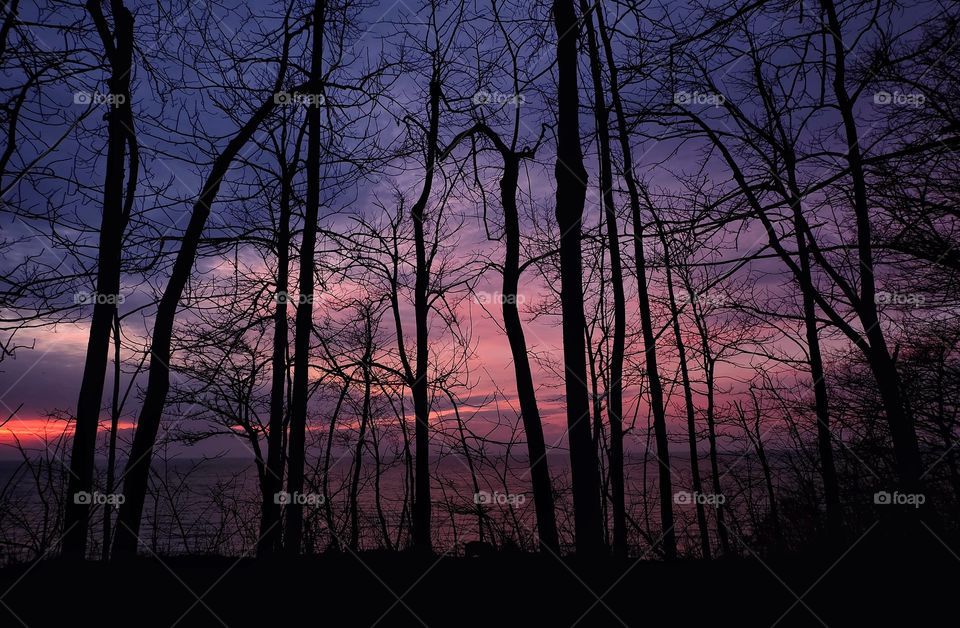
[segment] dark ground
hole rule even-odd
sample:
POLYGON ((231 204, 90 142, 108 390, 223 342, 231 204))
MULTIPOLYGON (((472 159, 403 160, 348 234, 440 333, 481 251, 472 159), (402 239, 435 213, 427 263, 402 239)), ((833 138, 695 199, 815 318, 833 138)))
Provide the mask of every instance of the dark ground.
POLYGON ((123 564, 44 562, 0 569, 0 626, 230 626, 452 626, 761 626, 958 626, 956 601, 960 591, 960 560, 942 545, 913 552, 885 550, 886 539, 857 543, 843 558, 810 556, 787 558, 663 562, 607 561, 589 563, 546 556, 507 554, 468 559, 381 553, 330 555, 296 560, 260 561, 212 557, 145 559, 123 564))

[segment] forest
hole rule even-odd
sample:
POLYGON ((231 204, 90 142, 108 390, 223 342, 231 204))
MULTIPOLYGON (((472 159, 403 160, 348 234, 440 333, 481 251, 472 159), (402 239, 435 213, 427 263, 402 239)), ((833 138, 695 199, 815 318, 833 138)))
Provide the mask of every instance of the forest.
MULTIPOLYGON (((454 614, 515 589, 527 612, 552 625, 638 625, 686 605, 683 589, 704 587, 705 606, 749 597, 760 625, 850 625, 873 600, 914 598, 911 588, 948 603, 960 560, 960 4, 946 0, 0 0, 0 617, 49 626, 35 599, 71 581, 68 607, 105 588, 136 613, 150 586, 179 588, 157 625, 248 625, 255 614, 225 610, 206 598, 261 584, 264 600, 328 593, 357 605, 356 625, 448 625, 454 614), (555 617, 535 605, 537 578, 556 598, 555 617), (862 601, 831 616, 839 599, 862 601)), ((497 619, 456 615, 458 625, 497 619)))

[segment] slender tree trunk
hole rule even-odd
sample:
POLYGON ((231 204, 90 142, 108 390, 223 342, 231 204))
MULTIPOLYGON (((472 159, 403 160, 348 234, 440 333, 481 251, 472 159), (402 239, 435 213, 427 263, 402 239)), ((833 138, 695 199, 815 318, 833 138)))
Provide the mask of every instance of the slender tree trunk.
MULTIPOLYGON (((623 449, 622 405, 623 387, 622 383, 625 345, 626 321, 625 298, 617 216, 614 202, 612 164, 605 90, 603 86, 602 65, 592 17, 585 20, 594 93, 594 110, 598 141, 602 198, 608 235, 611 272, 610 276, 614 302, 614 328, 612 349, 610 357, 610 383, 608 392, 607 409, 610 431, 610 475, 613 517, 613 546, 614 554, 622 557, 627 555, 627 535, 623 449)), ((589 9, 586 0, 580 0, 581 12, 584 16, 589 16, 589 9)))
MULTIPOLYGON (((715 419, 715 377, 714 373, 715 365, 711 358, 706 357, 708 348, 705 334, 703 338, 705 355, 705 371, 707 394, 707 400, 706 417, 708 429, 708 437, 713 493, 717 495, 723 495, 720 477, 715 419)), ((718 503, 716 509, 717 529, 721 552, 725 556, 730 555, 729 536, 726 526, 725 515, 726 503, 718 503)))
MULTIPOLYGON (((291 555, 300 554, 303 532, 303 504, 295 497, 303 494, 305 461, 307 409, 309 393, 309 356, 313 324, 313 312, 315 249, 319 214, 320 188, 321 113, 319 104, 312 102, 307 111, 308 142, 306 163, 307 185, 303 233, 301 242, 299 268, 299 291, 295 323, 295 349, 288 460, 287 492, 292 497, 287 505, 284 535, 284 551, 291 555)), ((312 14, 313 36, 308 93, 314 96, 322 95, 323 38, 325 23, 325 0, 316 0, 312 14)))
POLYGON ((415 473, 410 434, 405 417, 406 413, 401 413, 401 432, 403 436, 404 470, 404 484, 403 507, 400 517, 396 543, 398 547, 404 546, 402 541, 404 532, 408 533, 409 539, 408 543, 412 546, 413 510, 413 501, 415 493, 415 473))
POLYGON ((415 491, 413 515, 413 544, 418 551, 432 552, 430 471, 428 374, 429 344, 428 315, 429 307, 428 295, 430 272, 427 256, 424 228, 424 214, 432 188, 439 130, 439 111, 441 92, 438 69, 435 65, 430 85, 429 104, 429 128, 426 140, 427 145, 426 175, 420 197, 411 209, 411 217, 413 221, 416 253, 415 287, 416 351, 415 380, 411 383, 416 416, 415 435, 415 491))
POLYGON ((809 355, 809 363, 815 398, 815 411, 817 419, 817 441, 823 482, 829 543, 834 546, 839 546, 843 539, 842 513, 840 508, 839 485, 833 458, 832 439, 830 428, 829 403, 816 318, 815 301, 810 291, 812 284, 812 277, 806 237, 800 219, 800 202, 797 198, 793 208, 796 214, 795 227, 798 248, 799 268, 804 277, 800 282, 802 297, 804 323, 809 355))
MULTIPOLYGON (((261 557, 269 555, 280 549, 281 536, 280 519, 281 512, 278 498, 284 474, 283 455, 283 445, 285 425, 285 385, 287 368, 286 357, 289 343, 288 334, 287 305, 289 290, 289 262, 292 173, 284 153, 278 152, 280 171, 281 192, 279 202, 279 217, 276 243, 277 251, 277 267, 276 300, 274 316, 274 331, 271 366, 272 370, 269 425, 267 439, 267 458, 257 555, 261 557)), ((280 145, 280 151, 285 151, 285 141, 280 145)))
POLYGON ((660 493, 661 541, 664 557, 668 560, 676 559, 676 538, 674 528, 672 483, 668 437, 663 390, 659 372, 646 272, 645 250, 642 238, 643 222, 641 213, 640 194, 633 170, 632 155, 626 121, 618 84, 618 73, 611 42, 604 23, 600 4, 595 7, 598 23, 598 29, 602 39, 610 75, 610 93, 617 120, 618 133, 623 161, 623 174, 627 189, 634 229, 633 238, 642 333, 644 341, 646 363, 659 469, 658 477, 660 493))
POLYGON ((374 499, 378 521, 383 542, 387 551, 393 551, 393 545, 391 541, 386 518, 383 508, 382 497, 382 486, 383 464, 380 453, 380 438, 376 422, 375 421, 370 423, 371 437, 371 443, 373 447, 373 459, 375 467, 374 486, 374 499))
POLYGON ((664 261, 667 283, 667 292, 670 308, 673 333, 678 352, 678 359, 684 396, 687 424, 687 432, 693 490, 695 495, 695 506, 703 558, 710 559, 712 554, 704 504, 698 497, 703 494, 702 481, 699 468, 699 457, 694 403, 685 348, 674 290, 670 245, 663 229, 662 223, 657 222, 664 251, 664 261))
MULTIPOLYGON (((721 478, 717 442, 715 412, 715 368, 716 360, 711 351, 708 321, 706 311, 702 309, 695 299, 691 299, 691 308, 698 331, 701 345, 702 365, 704 374, 706 403, 705 414, 709 451, 709 459, 711 470, 712 490, 714 495, 722 495, 721 478)), ((725 503, 719 501, 716 505, 717 534, 720 545, 720 553, 725 556, 730 554, 729 538, 725 518, 725 503)), ((685 289, 691 297, 695 294, 695 290, 685 274, 681 276, 685 279, 685 289)))
MULTIPOLYGON (((595 453, 598 470, 600 501, 600 514, 603 525, 603 544, 609 548, 610 540, 608 504, 609 493, 607 483, 608 479, 604 463, 604 457, 607 453, 606 448, 606 436, 603 427, 603 407, 602 400, 604 395, 601 391, 601 382, 602 376, 597 367, 599 362, 603 368, 603 358, 601 348, 606 339, 604 335, 606 330, 602 330, 596 354, 593 345, 593 327, 586 325, 584 331, 588 380, 588 391, 592 415, 592 446, 595 453)), ((594 315, 594 321, 602 321, 606 318, 600 301, 600 306, 594 315)), ((597 273, 603 275, 603 264, 601 263, 597 273)), ((601 243, 601 248, 605 249, 605 245, 601 243)))
MULTIPOLYGON (((412 391, 414 378, 413 371, 405 347, 405 339, 399 303, 399 269, 400 257, 397 232, 398 224, 402 217, 398 217, 397 221, 392 224, 392 239, 390 289, 390 303, 396 332, 398 356, 402 366, 404 382, 412 391)), ((411 451, 411 441, 406 419, 405 400, 401 395, 400 401, 399 425, 403 439, 404 465, 404 497, 397 540, 397 545, 400 546, 405 521, 408 517, 412 519, 413 515, 415 494, 416 490, 413 455, 411 451)), ((411 519, 410 526, 412 536, 413 521, 411 519)))
POLYGON ((771 469, 761 440, 758 438, 756 445, 756 450, 761 466, 768 498, 770 514, 775 542, 775 547, 782 552, 783 546, 783 541, 776 496, 773 482, 771 469))
MULTIPOLYGON (((330 420, 324 453, 323 470, 323 477, 321 485, 322 494, 324 501, 324 510, 326 523, 329 530, 333 532, 336 528, 329 489, 329 480, 331 469, 331 463, 332 447, 337 424, 343 403, 349 391, 350 379, 345 379, 339 395, 338 400, 330 420)), ((339 551, 340 541, 334 534, 331 542, 339 551)))
POLYGON ((589 407, 586 378, 582 276, 581 223, 585 200, 587 173, 584 167, 579 134, 579 99, 577 83, 577 38, 579 33, 576 14, 572 0, 554 0, 553 13, 558 39, 557 51, 558 87, 557 159, 555 173, 557 183, 556 216, 560 232, 560 265, 563 338, 568 434, 573 482, 573 491, 576 549, 578 555, 593 556, 602 554, 603 523, 601 517, 597 460, 591 437, 589 407))
MULTIPOLYGON (((86 556, 90 502, 81 498, 80 493, 92 493, 97 433, 105 381, 112 324, 117 314, 121 269, 121 246, 124 227, 124 163, 132 129, 130 82, 132 67, 134 24, 133 16, 120 0, 113 0, 110 5, 115 28, 111 34, 99 0, 89 0, 86 5, 98 32, 111 68, 111 75, 108 81, 111 96, 117 101, 111 104, 108 115, 108 140, 101 224, 99 236, 96 290, 83 374, 77 408, 75 433, 73 439, 67 495, 65 506, 62 552, 65 557, 82 559, 86 556)), ((129 175, 132 181, 138 175, 131 169, 129 175)))
MULTIPOLYGON (((118 314, 114 319, 113 327, 114 347, 114 354, 113 393, 111 405, 111 423, 109 435, 108 448, 106 491, 108 495, 114 494, 115 486, 116 450, 120 411, 121 348, 120 329, 120 319, 118 314)), ((101 552, 101 559, 106 562, 109 558, 110 541, 112 534, 112 505, 108 502, 104 505, 103 524, 103 538, 101 552)))
POLYGON ((359 490, 362 467, 362 460, 368 422, 370 421, 371 403, 371 389, 372 385, 371 374, 372 345, 371 312, 367 310, 365 324, 365 353, 363 358, 362 369, 364 381, 364 398, 357 444, 355 450, 353 475, 350 494, 350 505, 351 525, 350 546, 353 551, 359 550, 359 490))
MULTIPOLYGON (((449 391, 445 391, 454 412, 458 433, 469 473, 470 480, 474 495, 478 495, 481 490, 472 454, 468 445, 464 422, 459 411, 459 406, 454 397, 449 391)), ((485 539, 485 515, 483 503, 475 503, 475 512, 477 519, 479 541, 483 542, 485 539)))
POLYGON ((779 552, 783 550, 783 539, 775 490, 773 482, 772 471, 766 453, 762 438, 763 434, 760 427, 761 411, 755 395, 753 399, 754 409, 753 427, 749 426, 747 417, 742 408, 738 407, 745 429, 747 429, 756 452, 760 463, 767 494, 770 518, 773 531, 775 548, 779 552))
POLYGON ((757 72, 757 87, 762 91, 769 116, 776 121, 776 128, 780 137, 780 147, 786 179, 786 189, 781 190, 792 211, 797 248, 796 275, 801 292, 804 326, 809 355, 808 359, 814 392, 817 423, 817 444, 823 482, 827 524, 828 544, 836 548, 842 548, 843 530, 838 481, 834 463, 830 426, 829 401, 818 331, 816 313, 816 299, 810 255, 810 248, 807 239, 800 186, 797 180, 797 160, 794 143, 780 122, 772 105, 772 98, 766 88, 760 72, 757 72))
POLYGON ((504 153, 504 172, 500 182, 506 244, 502 289, 502 309, 505 331, 511 348, 522 420, 526 437, 532 487, 541 549, 555 553, 559 552, 559 539, 556 526, 555 509, 544 436, 517 299, 519 279, 520 229, 516 198, 516 192, 519 175, 519 158, 504 153))

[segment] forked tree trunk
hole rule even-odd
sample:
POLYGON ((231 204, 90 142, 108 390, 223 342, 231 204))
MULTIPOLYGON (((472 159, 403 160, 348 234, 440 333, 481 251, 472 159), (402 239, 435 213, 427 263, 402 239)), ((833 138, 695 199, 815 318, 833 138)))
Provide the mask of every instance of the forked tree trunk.
POLYGON ((445 157, 462 139, 475 134, 482 134, 492 142, 502 158, 504 170, 499 183, 504 219, 505 252, 502 275, 501 303, 504 327, 510 346, 514 367, 521 418, 524 428, 537 523, 540 549, 555 553, 559 552, 559 539, 556 526, 555 507, 543 430, 519 308, 518 289, 521 274, 520 259, 521 235, 517 199, 520 165, 523 159, 533 157, 536 149, 516 150, 504 142, 500 136, 484 123, 479 123, 455 137, 444 153, 445 157))
POLYGON ((838 480, 833 457, 832 436, 830 429, 829 401, 818 331, 814 296, 811 294, 812 286, 812 277, 807 240, 802 223, 800 201, 798 196, 790 202, 794 209, 798 259, 798 266, 802 277, 800 283, 805 333, 808 347, 810 372, 814 389, 815 405, 815 413, 817 421, 817 443, 823 483, 827 523, 828 543, 833 546, 842 547, 843 529, 838 480))
POLYGON ((556 526, 555 509, 544 436, 517 299, 519 279, 520 229, 516 198, 516 192, 519 174, 519 161, 515 156, 504 154, 504 172, 500 182, 506 241, 502 288, 503 301, 502 308, 505 331, 510 345, 517 385, 518 397, 527 443, 527 448, 540 544, 541 549, 555 553, 559 552, 559 539, 556 526))

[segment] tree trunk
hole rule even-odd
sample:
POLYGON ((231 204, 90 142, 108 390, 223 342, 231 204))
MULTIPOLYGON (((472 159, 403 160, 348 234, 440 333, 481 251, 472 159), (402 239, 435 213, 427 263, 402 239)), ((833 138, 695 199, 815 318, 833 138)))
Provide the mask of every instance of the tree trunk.
POLYGON ((271 366, 272 370, 269 425, 267 439, 267 458, 257 555, 261 557, 271 554, 280 549, 281 538, 280 517, 281 512, 277 497, 281 489, 284 472, 283 447, 283 434, 285 427, 285 384, 287 368, 286 359, 288 343, 287 297, 289 293, 289 258, 292 173, 284 153, 286 142, 282 142, 278 153, 280 172, 281 192, 279 202, 279 217, 276 243, 277 251, 277 267, 276 300, 274 318, 274 331, 271 366))
POLYGON ((441 92, 438 71, 435 66, 430 85, 429 104, 429 127, 427 138, 426 176, 421 194, 411 211, 415 237, 416 259, 414 304, 416 324, 416 356, 415 377, 411 387, 415 409, 415 490, 413 514, 413 545, 418 551, 432 552, 429 426, 429 406, 427 377, 429 354, 428 312, 429 308, 428 294, 430 274, 427 257, 424 227, 424 213, 432 188, 439 130, 439 111, 441 92))
MULTIPOLYGON (((303 233, 301 242, 299 268, 299 291, 295 322, 295 349, 288 459, 287 493, 291 496, 286 508, 284 539, 284 551, 291 555, 300 554, 303 529, 303 503, 296 498, 303 493, 304 481, 307 410, 309 394, 309 355, 313 325, 313 310, 315 251, 320 199, 321 114, 319 105, 313 99, 307 109, 308 144, 306 164, 307 184, 303 233)), ((308 93, 315 97, 322 94, 322 59, 325 12, 325 0, 316 0, 312 14, 313 36, 308 93)))
POLYGON ((491 140, 502 157, 504 170, 499 183, 504 219, 505 253, 502 277, 501 305, 505 332, 509 341, 514 367, 521 418, 524 427, 537 522, 540 548, 555 553, 559 552, 559 539, 556 526, 555 508, 545 442, 519 308, 517 292, 521 273, 520 264, 521 233, 517 203, 517 190, 521 160, 535 156, 535 148, 518 152, 504 142, 500 136, 484 123, 479 123, 457 136, 446 150, 444 156, 455 147, 460 140, 475 133, 483 134, 491 140))
POLYGON ((372 382, 371 375, 372 345, 373 341, 371 323, 372 312, 365 311, 365 352, 362 364, 364 391, 363 405, 357 444, 355 450, 353 474, 350 493, 350 510, 351 524, 350 547, 354 552, 359 550, 359 490, 362 467, 362 459, 368 423, 371 419, 371 392, 372 382))
MULTIPOLYGON (((106 489, 108 495, 113 494, 115 487, 116 449, 119 425, 120 408, 121 350, 120 327, 120 316, 115 316, 113 326, 114 350, 114 371, 113 394, 111 406, 111 424, 109 432, 106 489)), ((112 505, 108 502, 104 505, 103 524, 103 536, 101 552, 101 559, 106 562, 109 558, 110 541, 112 534, 112 505)))
POLYGON ((572 0, 554 0, 553 13, 558 38, 557 51, 558 85, 557 160, 554 173, 557 181, 556 216, 560 232, 560 263, 563 340, 568 433, 572 473, 576 550, 578 555, 593 556, 602 554, 603 523, 601 519, 598 470, 595 450, 592 443, 586 378, 582 276, 581 223, 585 200, 587 173, 584 167, 579 134, 579 99, 577 83, 577 18, 572 0))
POLYGON ((671 264, 670 244, 663 229, 663 225, 658 222, 658 226, 664 251, 664 263, 666 271, 668 297, 675 342, 678 350, 678 359, 684 396, 687 424, 688 447, 695 507, 700 536, 702 557, 706 559, 711 559, 711 548, 704 504, 699 498, 703 493, 702 484, 699 468, 699 459, 694 402, 686 355, 679 318, 679 310, 676 302, 671 264))
MULTIPOLYGON (((607 409, 610 431, 609 468, 612 497, 613 523, 613 549, 615 555, 623 557, 628 554, 623 449, 622 407, 623 387, 622 383, 624 359, 626 324, 625 298, 617 216, 613 196, 613 179, 607 109, 602 77, 602 65, 592 18, 585 20, 594 93, 594 112, 598 137, 601 189, 608 236, 611 272, 610 276, 614 301, 614 326, 613 341, 610 359, 610 380, 607 403, 607 409)), ((590 14, 586 0, 580 0, 581 12, 585 17, 590 14)))
MULTIPOLYGON (((97 433, 106 373, 112 324, 117 314, 121 269, 121 245, 124 228, 124 165, 127 144, 133 132, 130 87, 134 30, 133 16, 120 0, 112 0, 111 5, 116 31, 111 33, 98 0, 88 0, 87 7, 98 31, 111 67, 110 92, 117 102, 111 105, 108 115, 108 141, 101 225, 99 237, 96 289, 83 375, 78 402, 64 517, 63 556, 84 559, 86 552, 90 502, 79 498, 80 493, 92 493, 97 433)), ((130 180, 135 184, 136 173, 131 160, 130 180)))
MULTIPOLYGON (((399 303, 399 268, 400 260, 398 230, 402 216, 398 216, 395 222, 391 224, 391 241, 392 245, 391 258, 390 292, 389 296, 396 334, 398 355, 403 371, 404 383, 412 389, 414 378, 413 371, 405 347, 405 337, 399 303)), ((404 497, 396 546, 400 546, 405 522, 408 517, 412 519, 416 489, 413 456, 411 449, 411 441, 406 419, 405 401, 402 396, 399 400, 400 405, 399 424, 403 440, 404 476, 404 497)), ((409 526, 412 531, 413 524, 411 519, 409 526)))
POLYGON ((828 537, 830 545, 839 547, 843 539, 842 513, 840 508, 839 485, 833 458, 832 437, 830 429, 829 402, 818 332, 814 299, 810 291, 812 280, 807 242, 799 217, 800 207, 798 198, 794 207, 796 214, 795 226, 798 249, 799 267, 804 279, 800 282, 805 330, 809 354, 809 363, 815 398, 815 411, 817 419, 817 440, 824 490, 828 537))
MULTIPOLYGON (((717 445, 715 410, 715 367, 716 359, 711 352, 708 322, 706 312, 696 301, 692 300, 690 305, 698 331, 700 339, 702 359, 702 367, 704 372, 706 404, 705 412, 711 472, 712 490, 714 495, 723 495, 720 478, 719 457, 717 445)), ((725 518, 725 504, 721 501, 716 504, 717 535, 720 545, 720 553, 725 556, 730 554, 729 538, 725 518)), ((695 295, 695 290, 687 275, 682 275, 687 293, 691 295, 695 295)))
POLYGON ((516 198, 516 192, 519 175, 519 158, 504 154, 504 172, 500 182, 506 244, 502 289, 502 309, 505 331, 510 345, 517 385, 518 399, 526 437, 532 487, 541 549, 555 553, 559 552, 559 538, 557 533, 553 495, 541 418, 539 412, 525 338, 516 297, 519 283, 520 229, 516 198))
POLYGON ((603 42, 609 70, 611 99, 616 113, 619 140, 623 159, 623 175, 627 187, 634 230, 633 238, 639 300, 638 307, 640 315, 650 393, 650 405, 653 419, 659 471, 658 476, 660 495, 661 541, 664 557, 668 560, 676 559, 676 539, 674 529, 672 483, 668 436, 666 424, 663 391, 658 365, 646 273, 645 253, 642 238, 643 225, 638 184, 634 177, 631 150, 624 112, 618 84, 618 74, 610 39, 604 23, 600 4, 595 9, 598 21, 598 29, 603 42))
POLYGON ((753 443, 760 463, 767 495, 775 548, 778 552, 783 551, 784 547, 775 490, 773 482, 772 471, 768 460, 763 442, 763 433, 760 427, 760 422, 762 413, 755 394, 753 398, 754 408, 754 417, 752 429, 748 425, 745 413, 740 409, 745 426, 751 433, 750 439, 753 443))
MULTIPOLYGON (((863 162, 852 102, 846 90, 846 52, 842 35, 842 29, 833 0, 821 0, 833 46, 834 75, 833 90, 843 122, 847 152, 846 157, 853 186, 853 205, 857 226, 857 244, 860 285, 859 305, 856 309, 870 346, 867 358, 877 381, 892 439, 901 490, 906 493, 920 493, 922 464, 913 417, 905 411, 901 394, 899 376, 895 363, 887 347, 884 331, 880 325, 875 297, 876 291, 869 211, 863 162)), ((908 518, 915 518, 917 508, 904 508, 908 518)))
MULTIPOLYGON (((609 521, 608 504, 610 493, 608 489, 609 476, 604 467, 604 457, 609 455, 606 445, 606 435, 603 424, 603 405, 602 401, 604 394, 601 390, 601 372, 597 370, 599 362, 601 371, 605 366, 603 362, 602 345, 606 340, 609 330, 604 326, 605 314, 601 300, 590 324, 585 326, 584 335, 588 381, 588 392, 592 414, 592 448, 595 453, 598 470, 602 526, 603 536, 602 541, 605 546, 610 547, 610 532, 607 522, 609 521), (595 353, 593 345, 593 333, 597 325, 601 325, 601 333, 595 353)), ((603 274, 602 260, 597 270, 599 275, 603 274)), ((606 244, 601 240, 601 250, 606 251, 606 244)))
MULTIPOLYGON (((705 372, 707 393, 707 400, 706 417, 708 429, 708 437, 713 493, 718 496, 723 494, 720 479, 715 421, 715 377, 714 373, 715 365, 712 359, 705 357, 705 372)), ((725 515, 726 503, 718 503, 716 509, 717 529, 721 552, 725 556, 730 555, 729 536, 726 526, 725 515)), ((704 344, 705 356, 707 348, 706 336, 704 336, 704 344)))
MULTIPOLYGON (((336 530, 329 487, 332 448, 336 427, 343 404, 350 387, 350 379, 345 378, 344 383, 341 389, 336 406, 330 420, 324 453, 323 470, 323 478, 321 484, 325 518, 328 529, 332 532, 336 530)), ((340 541, 336 534, 332 534, 331 544, 339 550, 340 546, 340 541)))

